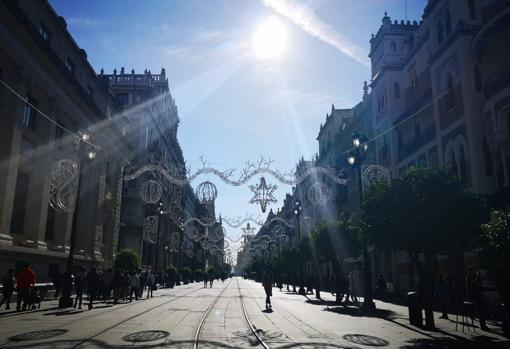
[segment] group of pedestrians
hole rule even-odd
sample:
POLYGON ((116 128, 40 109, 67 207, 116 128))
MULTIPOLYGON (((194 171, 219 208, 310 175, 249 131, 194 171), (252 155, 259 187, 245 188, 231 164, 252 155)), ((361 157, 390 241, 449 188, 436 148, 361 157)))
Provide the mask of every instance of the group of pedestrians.
POLYGON ((19 311, 23 311, 28 309, 35 308, 37 301, 38 294, 35 288, 35 274, 28 263, 25 263, 15 277, 13 269, 9 269, 2 280, 2 299, 0 303, 0 308, 5 302, 6 306, 6 309, 10 309, 10 304, 11 298, 15 290, 17 291, 16 310, 19 311))
POLYGON ((488 306, 484 296, 483 275, 481 271, 476 272, 469 266, 464 278, 464 286, 465 294, 463 297, 461 287, 455 283, 454 278, 440 274, 437 275, 435 285, 435 298, 442 314, 439 318, 448 319, 448 312, 451 310, 457 312, 461 311, 461 306, 463 299, 473 306, 475 312, 479 319, 481 329, 487 330, 486 322, 488 314, 488 306))
MULTIPOLYGON (((107 269, 99 272, 95 267, 91 267, 87 273, 83 266, 76 266, 72 275, 72 281, 75 295, 73 304, 74 308, 82 309, 83 297, 86 292, 88 296, 87 306, 89 310, 93 308, 95 300, 107 301, 112 300, 114 304, 136 300, 142 299, 143 293, 147 289, 147 298, 152 297, 157 284, 156 277, 151 271, 146 272, 136 271, 129 272, 120 270, 107 269)), ((39 289, 35 287, 35 273, 27 263, 23 265, 16 275, 13 269, 9 269, 2 279, 2 299, 0 303, 0 308, 5 304, 7 310, 11 309, 11 299, 15 291, 17 292, 16 305, 16 311, 22 311, 35 308, 37 303, 41 303, 42 297, 39 289)), ((64 275, 57 270, 51 275, 55 290, 55 298, 58 298, 61 291, 64 275)))

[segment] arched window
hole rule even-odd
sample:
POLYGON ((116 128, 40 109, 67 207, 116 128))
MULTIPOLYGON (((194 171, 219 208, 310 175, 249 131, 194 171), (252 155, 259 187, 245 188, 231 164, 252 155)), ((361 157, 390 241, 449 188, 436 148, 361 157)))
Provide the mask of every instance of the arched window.
POLYGON ((449 11, 447 11, 445 17, 445 33, 447 37, 451 32, 451 16, 449 11))
POLYGON ((452 109, 454 107, 455 103, 455 93, 454 89, 453 78, 451 74, 449 72, 447 75, 447 93, 446 97, 447 101, 447 107, 448 109, 452 109))
POLYGON ((463 146, 462 143, 459 147, 459 151, 460 157, 458 165, 458 176, 462 184, 466 184, 468 183, 467 174, 467 163, 465 153, 465 151, 463 146))
POLYGON ((437 40, 438 44, 441 44, 443 42, 444 38, 444 29, 443 24, 441 20, 439 20, 437 26, 437 40))
POLYGON ((447 159, 447 167, 451 172, 453 175, 458 176, 457 162, 454 150, 453 151, 453 148, 449 150, 449 151, 447 159))
POLYGON ((481 83, 481 74, 478 65, 475 65, 473 69, 474 76, 474 80, 475 86, 476 91, 480 92, 482 88, 481 83))
POLYGON ((391 50, 392 52, 396 52, 397 49, 396 44, 393 40, 390 44, 391 50))
POLYGON ((482 146, 484 157, 485 173, 487 177, 492 177, 493 175, 493 165, 492 158, 489 147, 487 139, 487 137, 484 137, 482 141, 482 146))

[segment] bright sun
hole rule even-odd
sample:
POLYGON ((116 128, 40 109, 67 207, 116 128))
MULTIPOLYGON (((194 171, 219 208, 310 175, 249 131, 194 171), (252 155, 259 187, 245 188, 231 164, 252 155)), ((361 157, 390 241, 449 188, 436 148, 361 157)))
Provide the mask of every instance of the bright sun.
POLYGON ((285 50, 287 39, 287 34, 285 28, 277 18, 273 17, 261 24, 255 33, 253 39, 253 47, 257 54, 261 58, 273 58, 281 56, 285 50))

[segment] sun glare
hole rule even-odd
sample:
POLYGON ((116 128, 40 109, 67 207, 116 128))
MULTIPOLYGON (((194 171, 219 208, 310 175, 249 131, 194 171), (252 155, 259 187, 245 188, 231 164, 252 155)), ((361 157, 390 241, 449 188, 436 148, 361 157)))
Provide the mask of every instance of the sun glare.
POLYGON ((285 28, 277 18, 272 17, 261 24, 255 33, 253 39, 253 47, 255 51, 260 58, 273 58, 281 56, 285 50, 287 39, 287 34, 285 28))

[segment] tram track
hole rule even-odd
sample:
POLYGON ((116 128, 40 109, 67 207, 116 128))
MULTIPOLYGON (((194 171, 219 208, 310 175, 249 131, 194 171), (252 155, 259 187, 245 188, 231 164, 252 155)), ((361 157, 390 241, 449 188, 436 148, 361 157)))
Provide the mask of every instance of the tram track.
POLYGON ((256 328, 250 320, 247 314, 247 312, 244 304, 243 295, 242 296, 241 290, 238 279, 236 279, 237 286, 239 294, 242 311, 245 320, 249 328, 260 344, 260 345, 266 349, 270 349, 270 348, 266 342, 265 342, 257 331, 256 328))
MULTIPOLYGON (((77 348, 82 345, 95 338, 127 322, 145 314, 156 309, 183 298, 202 289, 199 287, 183 294, 178 296, 175 296, 171 299, 165 302, 160 303, 145 310, 115 323, 107 328, 100 331, 89 337, 85 338, 70 348, 77 348)), ((105 314, 107 312, 103 312, 96 314, 77 319, 73 321, 68 322, 64 325, 61 324, 53 326, 49 328, 45 329, 45 331, 49 331, 59 329, 64 329, 78 322, 100 316, 105 314)), ((141 304, 139 303, 129 303, 125 305, 121 305, 118 307, 110 311, 111 312, 118 311, 126 308, 131 305, 141 304)), ((9 345, 15 343, 15 341, 10 340, 0 344, 0 347, 4 347, 9 345)))
POLYGON ((196 349, 200 348, 200 335, 201 333, 206 320, 212 310, 218 301, 224 293, 229 287, 233 281, 231 279, 228 284, 223 288, 219 295, 215 297, 213 301, 205 311, 199 323, 194 335, 192 349, 196 349))

